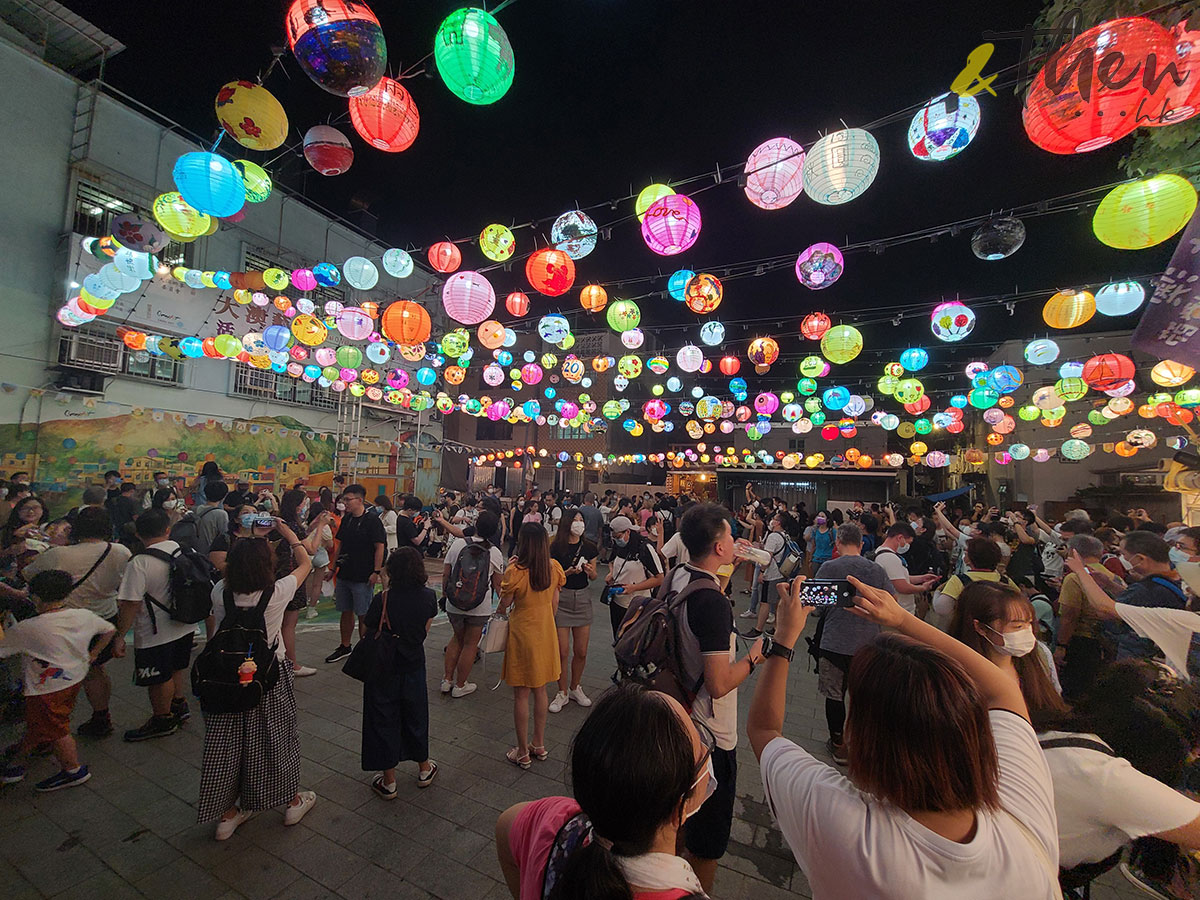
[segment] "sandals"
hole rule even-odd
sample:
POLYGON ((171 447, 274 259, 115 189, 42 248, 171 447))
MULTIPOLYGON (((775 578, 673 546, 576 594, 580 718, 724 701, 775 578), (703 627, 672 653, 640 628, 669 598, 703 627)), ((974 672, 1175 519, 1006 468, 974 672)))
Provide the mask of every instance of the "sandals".
POLYGON ((531 766, 531 759, 529 754, 519 755, 519 748, 515 747, 506 752, 506 760, 524 770, 528 770, 531 766))
POLYGON ((543 746, 536 746, 530 745, 530 752, 533 758, 539 761, 545 761, 549 756, 548 750, 543 746))

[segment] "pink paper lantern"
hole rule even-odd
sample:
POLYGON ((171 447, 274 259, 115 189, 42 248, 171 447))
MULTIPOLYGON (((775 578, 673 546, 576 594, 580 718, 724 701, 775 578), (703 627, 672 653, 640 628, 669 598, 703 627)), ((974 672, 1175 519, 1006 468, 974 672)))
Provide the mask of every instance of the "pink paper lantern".
POLYGON ((751 153, 745 165, 746 183, 744 190, 751 202, 762 209, 771 210, 784 208, 799 196, 803 187, 803 172, 804 152, 801 145, 787 138, 780 137, 764 142, 751 153))
POLYGON ((442 293, 443 304, 446 312, 454 321, 469 325, 479 324, 490 317, 495 307, 495 293, 493 287, 485 277, 476 272, 465 270, 451 275, 445 282, 442 293))
POLYGON ((844 257, 840 250, 832 244, 821 242, 807 247, 799 256, 795 268, 796 276, 803 285, 815 291, 831 286, 840 277, 844 269, 844 257))
POLYGON ((337 330, 347 339, 353 341, 365 340, 373 329, 373 321, 370 316, 365 310, 355 307, 345 307, 337 314, 336 321, 337 330))
POLYGON ((317 281, 311 269, 307 268, 297 268, 291 274, 291 283, 294 288, 301 291, 308 291, 315 290, 317 286, 317 281))
POLYGON ((701 218, 699 207, 689 198, 680 194, 672 194, 659 199, 648 208, 642 223, 642 235, 648 247, 657 254, 665 256, 677 255, 692 247, 698 238, 701 228, 701 218))

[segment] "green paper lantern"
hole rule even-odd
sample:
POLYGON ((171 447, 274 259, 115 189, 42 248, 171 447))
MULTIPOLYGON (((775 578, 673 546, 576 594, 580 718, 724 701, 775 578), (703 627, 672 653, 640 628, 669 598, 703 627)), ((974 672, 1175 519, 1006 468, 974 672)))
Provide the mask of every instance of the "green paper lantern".
POLYGON ((1094 425, 1104 425, 1108 423, 1109 419, 1098 410, 1093 410, 1089 412, 1087 417, 1089 422, 1094 425))
POLYGON ((449 15, 442 23, 435 37, 434 56, 438 71, 446 86, 460 99, 475 105, 491 104, 503 97, 513 83, 515 64, 513 49, 506 34, 494 16, 482 9, 464 8, 449 15))
POLYGON ((1040 417, 1041 410, 1037 407, 1032 405, 1025 405, 1019 409, 1018 416, 1024 421, 1034 421, 1040 417))

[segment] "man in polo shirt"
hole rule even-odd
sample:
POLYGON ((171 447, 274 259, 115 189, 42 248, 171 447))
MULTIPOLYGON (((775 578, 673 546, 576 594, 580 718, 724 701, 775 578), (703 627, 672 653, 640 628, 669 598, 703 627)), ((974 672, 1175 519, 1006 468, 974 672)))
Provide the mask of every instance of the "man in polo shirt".
POLYGON ((622 592, 611 596, 610 617, 614 640, 633 598, 650 594, 663 582, 662 566, 656 551, 634 528, 632 520, 625 516, 616 516, 610 522, 614 554, 606 580, 606 585, 620 585, 626 589, 622 592))
POLYGON ((336 536, 340 546, 336 563, 335 607, 340 613, 340 645, 325 659, 326 663, 332 663, 350 654, 356 616, 358 620, 360 636, 363 630, 363 620, 369 609, 375 585, 380 582, 386 546, 386 533, 382 522, 372 508, 367 507, 365 486, 351 483, 341 495, 346 511, 336 536))

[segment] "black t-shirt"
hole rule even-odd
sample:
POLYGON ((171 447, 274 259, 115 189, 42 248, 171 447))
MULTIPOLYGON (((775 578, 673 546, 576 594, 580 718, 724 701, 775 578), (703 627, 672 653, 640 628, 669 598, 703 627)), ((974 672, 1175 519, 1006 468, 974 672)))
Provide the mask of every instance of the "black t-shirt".
MULTIPOLYGON (((729 653, 731 634, 735 631, 732 608, 729 600, 720 590, 713 575, 686 565, 678 568, 687 572, 690 577, 687 582, 671 582, 680 589, 698 578, 704 578, 712 584, 711 588, 700 589, 687 598, 688 625, 699 640, 701 653, 729 653)), ((673 578, 682 578, 676 573, 673 578)))
POLYGON ((362 583, 368 582, 375 569, 375 546, 382 543, 386 548, 386 533, 382 522, 374 512, 368 511, 357 517, 348 514, 343 518, 336 537, 340 544, 337 566, 337 575, 349 582, 362 583))
POLYGON ((396 527, 397 549, 407 547, 420 550, 415 540, 420 531, 413 519, 401 514, 397 514, 396 527))
MULTIPOLYGON (((565 544, 561 552, 556 551, 556 543, 551 544, 551 557, 558 561, 564 570, 575 566, 579 560, 592 560, 598 556, 598 548, 593 542, 581 537, 579 544, 565 544)), ((587 588, 589 584, 588 576, 583 572, 577 572, 566 576, 564 587, 571 590, 582 590, 587 588)))
MULTIPOLYGON (((397 674, 422 669, 426 663, 423 645, 426 635, 426 623, 438 614, 437 601, 434 591, 426 587, 414 589, 391 589, 386 594, 388 606, 389 631, 397 636, 395 661, 397 674)), ((364 621, 365 627, 370 633, 378 629, 382 615, 382 604, 385 593, 374 596, 364 621)))

